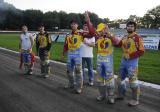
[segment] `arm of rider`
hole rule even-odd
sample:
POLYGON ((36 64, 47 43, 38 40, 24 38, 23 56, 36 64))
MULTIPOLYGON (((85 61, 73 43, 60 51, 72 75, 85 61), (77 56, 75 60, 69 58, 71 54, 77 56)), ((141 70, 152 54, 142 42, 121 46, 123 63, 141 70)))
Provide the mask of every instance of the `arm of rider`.
POLYGON ((90 22, 90 18, 88 13, 90 12, 86 11, 85 10, 84 17, 85 15, 85 20, 88 22, 90 22))
POLYGON ((87 24, 89 32, 90 35, 95 36, 96 35, 96 31, 93 25, 90 20, 89 13, 88 11, 85 11, 84 17, 85 15, 85 20, 87 24))
POLYGON ((52 35, 48 34, 47 43, 46 50, 49 51, 50 51, 52 43, 51 36, 52 35))
POLYGON ((107 36, 108 37, 110 38, 114 46, 118 45, 120 43, 120 39, 110 32, 109 29, 108 25, 106 23, 106 28, 105 28, 107 36))
POLYGON ((139 57, 143 55, 145 51, 143 41, 141 37, 140 36, 136 36, 135 39, 135 44, 137 49, 138 50, 134 52, 129 55, 130 59, 134 59, 139 57))
POLYGON ((22 40, 21 39, 21 35, 19 38, 19 52, 23 51, 21 49, 22 40))
POLYGON ((39 50, 39 44, 40 46, 38 39, 38 34, 36 37, 36 54, 38 57, 39 52, 38 54, 39 50))
POLYGON ((32 48, 34 44, 33 36, 31 34, 30 37, 29 36, 31 43, 31 48, 29 50, 30 54, 32 52, 32 48))

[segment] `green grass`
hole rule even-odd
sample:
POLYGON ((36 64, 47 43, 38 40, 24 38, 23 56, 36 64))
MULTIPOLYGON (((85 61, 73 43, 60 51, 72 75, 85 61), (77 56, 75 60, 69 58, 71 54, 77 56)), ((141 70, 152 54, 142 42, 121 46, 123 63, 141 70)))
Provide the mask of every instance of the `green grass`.
MULTIPOLYGON (((160 51, 146 50, 145 54, 144 56, 140 58, 139 63, 139 79, 145 81, 154 83, 159 84, 160 84, 160 51)), ((0 34, 0 46, 3 47, 14 50, 18 51, 18 47, 19 39, 18 41, 19 35, 17 34, 0 34)), ((63 43, 53 43, 51 50, 51 59, 59 61, 61 61, 60 59, 63 48, 63 43)), ((118 48, 115 48, 114 51, 114 72, 117 73, 119 68, 122 52, 122 50, 118 48)), ((94 69, 96 66, 96 49, 94 49, 94 69)), ((35 47, 34 50, 35 52, 35 47)))

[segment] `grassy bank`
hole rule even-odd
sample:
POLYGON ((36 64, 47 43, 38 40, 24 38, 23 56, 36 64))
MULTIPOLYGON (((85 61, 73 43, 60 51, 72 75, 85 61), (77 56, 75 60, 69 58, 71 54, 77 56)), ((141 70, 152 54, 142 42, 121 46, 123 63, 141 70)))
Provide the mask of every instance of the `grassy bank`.
MULTIPOLYGON (((148 50, 147 49, 144 56, 140 58, 139 63, 139 79, 145 81, 160 84, 160 51, 148 50)), ((0 46, 3 47, 17 51, 18 51, 19 35, 17 34, 0 34, 0 46)), ((54 60, 61 61, 60 58, 62 51, 63 47, 63 43, 53 43, 51 50, 51 58, 54 60)), ((120 61, 122 53, 121 49, 117 48, 115 48, 114 51, 114 69, 115 73, 117 73, 119 68, 120 61)), ((96 52, 94 48, 94 69, 96 66, 96 52)))

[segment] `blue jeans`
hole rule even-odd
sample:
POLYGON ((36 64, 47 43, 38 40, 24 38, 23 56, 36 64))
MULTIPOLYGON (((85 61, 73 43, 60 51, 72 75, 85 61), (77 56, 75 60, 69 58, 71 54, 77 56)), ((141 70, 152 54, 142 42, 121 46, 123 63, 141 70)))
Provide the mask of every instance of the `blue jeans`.
POLYGON ((82 57, 82 66, 84 81, 85 79, 85 69, 84 71, 85 67, 85 64, 87 64, 88 74, 89 80, 90 82, 94 80, 93 67, 93 58, 87 57, 82 57))

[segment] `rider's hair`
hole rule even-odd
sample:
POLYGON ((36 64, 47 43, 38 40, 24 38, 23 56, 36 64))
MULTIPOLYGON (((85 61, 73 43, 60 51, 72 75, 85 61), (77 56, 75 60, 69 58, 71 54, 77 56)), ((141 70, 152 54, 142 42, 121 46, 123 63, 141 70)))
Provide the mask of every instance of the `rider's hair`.
POLYGON ((29 28, 25 25, 21 25, 23 26, 20 28, 25 28, 23 27, 29 28))
POLYGON ((74 23, 78 24, 77 20, 73 19, 70 21, 70 24, 74 23))

